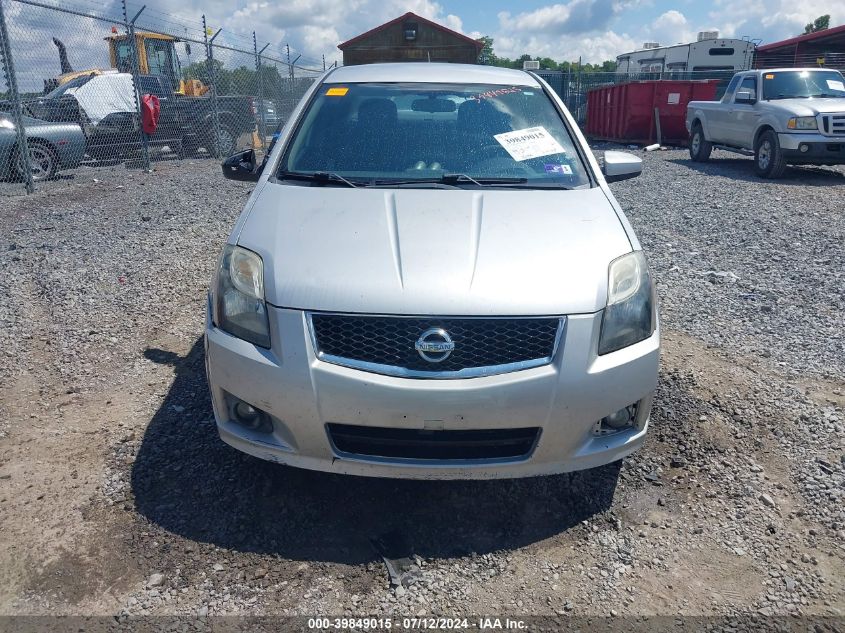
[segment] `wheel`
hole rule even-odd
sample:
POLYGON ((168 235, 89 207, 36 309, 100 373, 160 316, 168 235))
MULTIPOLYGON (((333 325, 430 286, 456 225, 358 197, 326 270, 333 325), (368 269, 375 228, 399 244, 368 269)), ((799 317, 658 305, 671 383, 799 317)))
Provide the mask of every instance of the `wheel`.
MULTIPOLYGON (((37 141, 29 141, 28 144, 30 169, 33 181, 42 181, 54 178, 58 170, 59 164, 55 152, 45 143, 37 141)), ((15 171, 20 179, 24 179, 24 167, 22 162, 20 152, 16 151, 15 171)))
POLYGON ((693 128, 690 136, 689 145, 689 151, 691 159, 696 162, 705 162, 709 160, 713 147, 712 143, 706 140, 701 124, 696 124, 693 128))
POLYGON ((218 157, 222 159, 232 155, 236 152, 237 136, 233 130, 225 124, 222 124, 219 129, 216 136, 218 143, 218 157))
POLYGON ((773 179, 781 177, 786 167, 785 157, 779 143, 777 135, 771 130, 767 130, 758 139, 755 149, 755 171, 759 177, 773 179))

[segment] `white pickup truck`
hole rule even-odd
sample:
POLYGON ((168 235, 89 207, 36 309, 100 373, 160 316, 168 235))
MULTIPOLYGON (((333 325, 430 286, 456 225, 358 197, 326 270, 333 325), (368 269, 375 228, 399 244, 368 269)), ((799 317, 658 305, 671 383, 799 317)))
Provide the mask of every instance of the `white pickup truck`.
POLYGON ((754 156, 756 173, 763 178, 779 178, 788 164, 845 165, 845 80, 839 71, 819 68, 783 68, 740 72, 733 77, 721 101, 691 101, 687 107, 686 126, 690 134, 689 152, 692 160, 701 162, 709 160, 712 149, 716 148, 754 156))

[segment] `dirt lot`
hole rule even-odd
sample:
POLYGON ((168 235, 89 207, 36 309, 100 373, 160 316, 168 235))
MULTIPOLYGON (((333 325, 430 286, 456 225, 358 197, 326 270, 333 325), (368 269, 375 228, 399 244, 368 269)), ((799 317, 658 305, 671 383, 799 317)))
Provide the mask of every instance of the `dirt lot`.
POLYGON ((748 161, 716 152, 716 161, 704 167, 690 163, 683 151, 648 153, 643 177, 613 186, 649 256, 662 304, 665 351, 650 436, 644 449, 620 465, 564 476, 501 482, 415 482, 342 477, 288 469, 239 454, 217 439, 204 377, 202 335, 206 288, 218 251, 248 194, 250 186, 224 181, 213 161, 160 163, 152 174, 113 169, 99 178, 89 169, 29 196, 0 199, 0 262, 0 614, 295 614, 302 615, 473 614, 578 615, 845 615, 845 350, 842 336, 845 277, 845 169, 791 169, 783 181, 758 182, 748 161), (384 557, 406 572, 408 586, 392 587, 384 557))

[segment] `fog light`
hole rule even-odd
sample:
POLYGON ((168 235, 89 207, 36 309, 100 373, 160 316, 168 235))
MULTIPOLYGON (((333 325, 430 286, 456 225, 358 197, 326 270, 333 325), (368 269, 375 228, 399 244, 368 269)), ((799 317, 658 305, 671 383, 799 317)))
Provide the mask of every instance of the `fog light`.
POLYGON ((637 423, 638 403, 634 403, 615 412, 599 420, 595 425, 593 433, 598 436, 616 433, 620 431, 632 428, 637 427, 637 423))
POLYGON ((808 152, 810 148, 809 145, 803 143, 799 145, 799 151, 803 153, 804 153, 808 152))
POLYGON ((241 401, 236 404, 235 409, 235 414, 239 420, 244 423, 252 423, 260 417, 260 411, 245 402, 241 401))
POLYGON ((634 406, 632 405, 619 410, 604 418, 603 421, 608 427, 615 429, 620 429, 632 424, 634 417, 634 406))
POLYGON ((259 409, 241 400, 237 400, 232 408, 233 417, 233 421, 242 426, 250 430, 263 433, 271 433, 273 429, 272 423, 267 414, 259 409))

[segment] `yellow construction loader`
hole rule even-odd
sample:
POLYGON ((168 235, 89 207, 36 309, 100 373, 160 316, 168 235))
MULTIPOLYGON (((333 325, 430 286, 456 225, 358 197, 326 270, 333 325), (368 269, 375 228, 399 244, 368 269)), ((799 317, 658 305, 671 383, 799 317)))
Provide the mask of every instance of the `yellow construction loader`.
MULTIPOLYGON (((203 96, 210 88, 197 79, 182 79, 178 57, 175 50, 175 44, 180 41, 177 37, 150 32, 135 32, 135 49, 137 53, 138 70, 141 75, 155 75, 167 77, 175 92, 187 96, 203 96)), ((132 72, 133 64, 131 40, 126 34, 119 33, 116 27, 112 27, 112 34, 104 38, 109 47, 109 56, 111 68, 123 72, 132 72)), ((74 79, 81 76, 102 74, 105 70, 96 68, 76 71, 70 65, 64 43, 54 37, 53 42, 59 51, 61 75, 51 80, 45 80, 45 93, 74 79)), ((188 52, 190 44, 186 42, 185 45, 188 52)))

